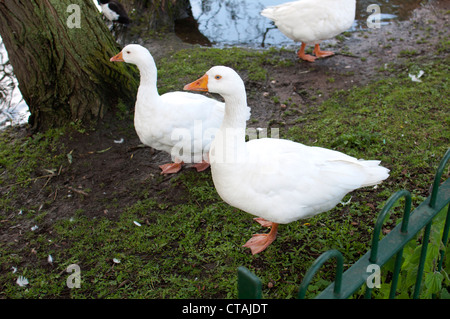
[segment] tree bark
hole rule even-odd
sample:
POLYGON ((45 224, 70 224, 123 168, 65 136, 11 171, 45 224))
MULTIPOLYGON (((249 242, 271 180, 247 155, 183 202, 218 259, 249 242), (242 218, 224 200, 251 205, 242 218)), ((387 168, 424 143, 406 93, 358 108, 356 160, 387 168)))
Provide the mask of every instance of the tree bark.
POLYGON ((33 129, 45 129, 56 126, 60 126, 73 121, 86 124, 102 117, 108 109, 116 105, 120 98, 125 103, 134 104, 138 82, 137 70, 128 65, 111 63, 108 59, 120 50, 91 0, 0 0, 0 31, 23 96, 30 109, 31 116, 29 122, 33 129), (71 11, 69 5, 79 6, 78 15, 76 10, 71 11))

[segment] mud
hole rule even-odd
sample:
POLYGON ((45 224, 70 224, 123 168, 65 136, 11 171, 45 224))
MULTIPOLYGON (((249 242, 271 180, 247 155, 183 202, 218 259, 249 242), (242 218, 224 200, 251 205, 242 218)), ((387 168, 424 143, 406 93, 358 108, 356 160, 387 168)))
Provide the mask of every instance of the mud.
MULTIPOLYGON (((116 220, 122 211, 144 197, 157 197, 168 203, 175 203, 188 193, 182 184, 178 186, 174 176, 161 176, 158 166, 170 161, 170 155, 139 146, 140 142, 131 123, 108 116, 99 123, 96 130, 75 134, 64 138, 65 149, 71 153, 72 162, 56 174, 45 178, 37 178, 29 188, 25 188, 11 205, 18 208, 13 215, 24 207, 36 207, 38 211, 47 211, 38 232, 50 231, 55 220, 73 217, 77 211, 91 218, 103 216, 116 220), (123 139, 122 143, 114 142, 123 139)), ((288 99, 305 109, 314 106, 328 98, 334 91, 363 85, 385 75, 380 69, 393 62, 398 63, 407 58, 399 53, 414 50, 416 55, 434 58, 438 55, 436 47, 443 37, 448 35, 448 16, 444 13, 450 9, 449 1, 434 1, 429 5, 415 10, 410 21, 397 22, 377 30, 352 33, 342 41, 330 41, 322 48, 337 51, 335 56, 312 63, 298 61, 293 50, 280 52, 283 58, 294 61, 294 67, 270 67, 268 80, 261 82, 246 81, 247 89, 254 92, 249 100, 253 115, 258 121, 249 126, 268 127, 271 122, 281 123, 287 127, 294 125, 293 118, 281 116, 286 109, 282 104, 274 104, 270 97, 277 96, 283 101, 288 99)), ((157 60, 178 50, 192 47, 172 34, 163 39, 152 39, 142 43, 151 50, 157 60)), ((6 227, 7 223, 0 223, 0 242, 14 242, 18 248, 27 245, 23 234, 33 226, 24 222, 12 228, 6 227)), ((17 135, 29 134, 25 128, 16 128, 17 135)), ((7 194, 10 186, 1 186, 1 194, 7 194)), ((45 172, 37 172, 37 176, 45 176, 45 172)), ((192 168, 185 167, 180 174, 192 168)))

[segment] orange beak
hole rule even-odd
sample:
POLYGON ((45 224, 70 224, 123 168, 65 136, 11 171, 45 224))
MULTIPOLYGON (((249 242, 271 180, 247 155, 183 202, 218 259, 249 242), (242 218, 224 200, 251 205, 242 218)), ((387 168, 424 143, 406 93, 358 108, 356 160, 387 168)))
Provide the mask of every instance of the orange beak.
POLYGON ((204 75, 204 76, 197 80, 191 83, 184 86, 184 90, 197 91, 207 92, 208 90, 208 75, 204 75))
POLYGON ((110 59, 111 62, 124 62, 122 54, 122 52, 120 52, 120 53, 110 59))

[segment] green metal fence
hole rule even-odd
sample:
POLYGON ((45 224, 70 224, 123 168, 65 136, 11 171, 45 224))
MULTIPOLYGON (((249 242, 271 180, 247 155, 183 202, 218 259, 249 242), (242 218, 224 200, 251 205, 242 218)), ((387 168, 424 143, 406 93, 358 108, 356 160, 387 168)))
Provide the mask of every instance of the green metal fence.
MULTIPOLYGON (((441 161, 436 173, 430 196, 411 213, 411 195, 409 191, 403 190, 396 193, 390 198, 382 210, 376 222, 372 239, 371 249, 345 272, 343 272, 344 258, 338 250, 330 250, 319 256, 306 273, 299 288, 298 299, 304 299, 309 285, 321 266, 332 258, 336 258, 336 274, 333 282, 315 298, 322 299, 346 299, 350 297, 367 283, 371 274, 368 270, 374 265, 378 267, 384 266, 391 258, 395 258, 394 268, 392 276, 389 298, 393 299, 396 295, 396 291, 402 264, 403 249, 423 228, 424 231, 420 256, 414 289, 413 298, 419 298, 423 279, 424 269, 433 219, 450 203, 450 178, 441 184, 441 179, 445 168, 450 159, 450 148, 441 161), (381 240, 379 239, 383 223, 395 204, 402 198, 405 198, 403 221, 381 240)), ((244 299, 262 299, 262 284, 260 279, 244 267, 238 267, 238 297, 244 299)), ((445 253, 445 247, 447 246, 450 226, 450 206, 449 204, 441 241, 437 271, 441 272, 445 253)), ((372 290, 366 284, 365 298, 371 298, 372 290)))

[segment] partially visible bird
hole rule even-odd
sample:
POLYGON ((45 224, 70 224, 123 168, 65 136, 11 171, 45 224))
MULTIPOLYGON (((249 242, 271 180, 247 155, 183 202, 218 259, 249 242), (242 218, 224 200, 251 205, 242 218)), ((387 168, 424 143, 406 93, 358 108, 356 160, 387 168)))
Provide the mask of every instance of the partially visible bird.
POLYGON ((298 1, 288 2, 280 5, 268 7, 261 12, 261 15, 272 20, 281 32, 286 36, 292 40, 302 42, 301 47, 297 54, 299 58, 313 63, 315 59, 335 55, 330 51, 320 51, 320 42, 332 38, 349 29, 352 25, 355 19, 356 5, 356 0, 300 0, 298 1), (315 45, 314 51, 315 57, 305 53, 306 44, 315 45))
POLYGON ((114 23, 119 23, 127 25, 127 24, 131 23, 131 21, 125 9, 122 4, 117 1, 113 0, 98 0, 98 4, 99 4, 102 10, 103 15, 110 21, 114 23))

